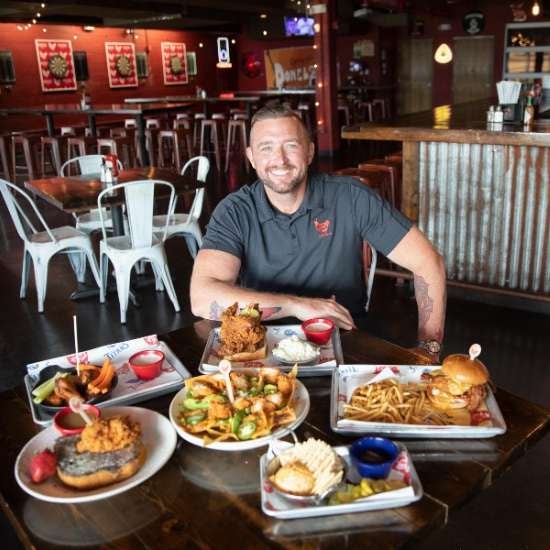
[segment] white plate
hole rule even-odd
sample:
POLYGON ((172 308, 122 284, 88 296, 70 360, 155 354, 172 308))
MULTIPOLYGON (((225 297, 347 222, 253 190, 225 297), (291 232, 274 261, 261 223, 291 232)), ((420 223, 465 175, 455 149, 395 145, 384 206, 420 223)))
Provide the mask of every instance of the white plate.
MULTIPOLYGON (((317 505, 313 503, 301 503, 290 500, 274 491, 266 472, 268 463, 274 456, 269 451, 261 457, 260 462, 261 504, 263 512, 267 515, 282 519, 289 519, 336 515, 393 508, 405 506, 420 499, 423 495, 423 489, 409 453, 404 445, 397 443, 400 449, 399 457, 390 474, 390 479, 401 479, 409 485, 405 488, 375 495, 345 504, 330 505, 326 502, 317 505)), ((332 447, 346 464, 346 481, 358 484, 361 478, 351 463, 348 446, 332 447)), ((283 446, 292 447, 291 443, 283 442, 283 446)))
POLYGON ((375 373, 387 368, 393 370, 401 382, 418 381, 423 373, 429 373, 442 367, 438 366, 398 365, 341 365, 333 372, 331 392, 330 421, 332 430, 338 433, 347 435, 370 434, 384 435, 388 437, 455 439, 476 438, 488 438, 500 435, 506 432, 507 427, 499 407, 490 387, 487 387, 487 395, 485 403, 492 420, 492 426, 436 425, 405 424, 367 421, 349 420, 344 418, 342 414, 342 407, 348 400, 346 391, 362 384, 375 373))
POLYGON ((86 491, 80 491, 65 485, 55 476, 40 484, 36 484, 32 482, 28 473, 28 466, 33 455, 48 448, 52 449, 56 439, 60 436, 53 426, 44 430, 32 438, 24 447, 18 455, 15 465, 15 476, 18 483, 23 490, 36 498, 50 502, 61 503, 80 503, 101 500, 124 492, 140 484, 159 471, 170 458, 174 451, 177 441, 177 437, 175 432, 167 418, 157 412, 147 409, 135 407, 111 407, 102 411, 104 417, 123 414, 129 416, 141 424, 142 432, 142 439, 147 451, 147 456, 144 464, 134 476, 120 482, 100 488, 86 491))
POLYGON ((259 438, 246 441, 225 441, 217 442, 206 445, 201 437, 190 434, 181 427, 178 422, 178 415, 187 392, 185 387, 180 390, 174 397, 169 408, 169 414, 170 420, 179 435, 185 440, 197 446, 215 450, 234 451, 242 451, 256 448, 268 445, 270 441, 273 437, 282 438, 300 425, 305 419, 309 411, 310 405, 309 393, 303 384, 298 380, 296 380, 297 385, 294 397, 294 403, 296 418, 293 422, 286 426, 276 429, 272 434, 259 438))

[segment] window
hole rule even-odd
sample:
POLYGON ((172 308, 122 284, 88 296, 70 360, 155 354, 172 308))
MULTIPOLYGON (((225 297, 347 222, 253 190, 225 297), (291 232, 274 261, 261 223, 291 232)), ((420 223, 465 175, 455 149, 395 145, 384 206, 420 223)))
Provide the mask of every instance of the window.
POLYGON ((15 70, 11 51, 0 51, 0 84, 12 84, 16 82, 15 74, 15 70))

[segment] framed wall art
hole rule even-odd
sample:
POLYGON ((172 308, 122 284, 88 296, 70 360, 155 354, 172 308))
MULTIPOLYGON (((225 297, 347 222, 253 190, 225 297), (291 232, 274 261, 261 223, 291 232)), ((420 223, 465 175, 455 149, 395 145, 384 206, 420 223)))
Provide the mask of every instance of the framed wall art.
POLYGON ((107 68, 110 88, 138 87, 138 79, 136 61, 135 47, 133 43, 123 42, 106 42, 105 45, 107 68))
POLYGON ((38 67, 42 90, 44 92, 72 91, 77 89, 77 88, 71 40, 57 40, 35 39, 38 67))
POLYGON ((188 84, 188 72, 186 50, 185 43, 165 42, 161 42, 161 49, 164 83, 166 85, 188 84))

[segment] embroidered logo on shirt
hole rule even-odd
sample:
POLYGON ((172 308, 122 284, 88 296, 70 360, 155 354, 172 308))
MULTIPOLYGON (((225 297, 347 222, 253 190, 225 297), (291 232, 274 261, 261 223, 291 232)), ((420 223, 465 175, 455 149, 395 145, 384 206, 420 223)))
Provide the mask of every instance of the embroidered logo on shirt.
POLYGON ((313 221, 313 222, 315 229, 322 238, 328 237, 332 235, 333 234, 329 232, 330 227, 330 223, 331 223, 329 219, 323 221, 319 221, 316 217, 313 221))

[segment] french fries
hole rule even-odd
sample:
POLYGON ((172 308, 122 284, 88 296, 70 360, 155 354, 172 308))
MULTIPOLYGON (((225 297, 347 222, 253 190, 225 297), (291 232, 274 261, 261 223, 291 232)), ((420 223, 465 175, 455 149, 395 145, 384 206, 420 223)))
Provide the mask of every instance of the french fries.
POLYGON ((448 415, 434 409, 426 397, 427 385, 420 383, 401 384, 392 378, 379 383, 363 385, 355 389, 349 403, 344 405, 344 417, 350 420, 410 424, 446 425, 452 423, 448 415))

